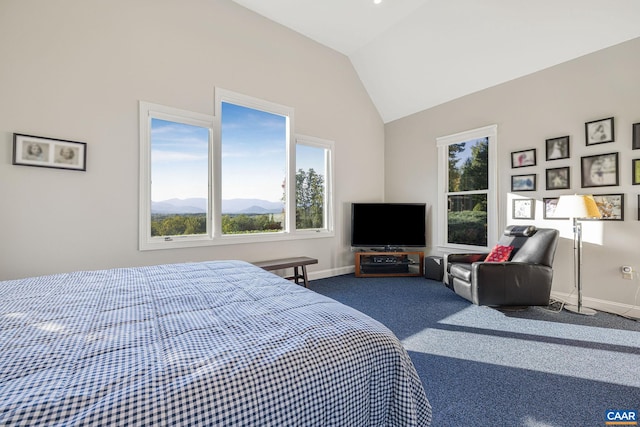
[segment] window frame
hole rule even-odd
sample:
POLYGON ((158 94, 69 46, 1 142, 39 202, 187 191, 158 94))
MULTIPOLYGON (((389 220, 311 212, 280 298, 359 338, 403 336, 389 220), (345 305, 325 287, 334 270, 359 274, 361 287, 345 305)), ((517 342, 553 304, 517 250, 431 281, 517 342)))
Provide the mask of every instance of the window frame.
POLYGON ((214 110, 218 114, 208 115, 139 100, 140 139, 139 216, 139 251, 150 250, 267 242, 333 237, 335 220, 333 176, 334 172, 334 142, 305 135, 294 135, 294 109, 289 107, 219 88, 215 88, 214 110), (241 234, 222 234, 221 196, 222 188, 221 175, 222 155, 221 122, 222 101, 289 117, 288 118, 286 152, 286 181, 285 190, 287 198, 285 206, 286 213, 284 229, 280 232, 241 234), (209 128, 209 166, 208 189, 207 233, 202 235, 168 236, 151 237, 151 121, 154 118, 209 128), (327 150, 325 205, 325 227, 321 229, 306 229, 296 230, 295 224, 296 200, 295 178, 296 170, 296 146, 299 140, 301 144, 316 146, 327 150))
MULTIPOLYGON (((325 150, 325 183, 324 206, 324 228, 296 229, 296 232, 302 234, 320 233, 329 235, 333 235, 334 229, 334 181, 333 177, 334 153, 334 141, 324 139, 305 135, 298 134, 295 138, 295 146, 302 145, 323 149, 325 150)), ((297 171, 296 156, 294 155, 294 176, 297 171)), ((296 196, 294 187, 294 201, 296 196)), ((298 203, 294 203, 294 212, 295 206, 298 203)))
MULTIPOLYGON (((139 246, 139 250, 147 250, 184 247, 205 246, 211 243, 213 230, 211 226, 211 207, 212 201, 210 191, 208 195, 207 218, 207 233, 200 235, 168 236, 151 237, 151 230, 151 150, 151 119, 158 119, 207 128, 209 132, 208 140, 209 148, 208 168, 210 172, 212 166, 212 156, 214 121, 214 116, 198 113, 148 102, 140 101, 139 106, 140 132, 140 169, 139 246)), ((209 172, 209 179, 208 186, 211 187, 211 175, 209 172)))
POLYGON ((444 252, 460 251, 485 252, 494 246, 497 239, 497 234, 499 217, 497 165, 498 126, 495 124, 454 134, 436 138, 436 142, 438 153, 438 231, 438 249, 444 252), (487 246, 478 246, 452 243, 448 243, 448 198, 450 194, 481 194, 487 194, 487 246), (488 189, 460 192, 450 192, 448 178, 449 173, 448 156, 448 146, 486 137, 488 140, 488 189))
POLYGON ((290 236, 295 229, 295 218, 288 212, 295 212, 295 203, 291 199, 292 190, 295 198, 295 187, 292 187, 290 177, 295 175, 294 166, 295 154, 292 139, 294 124, 294 109, 290 107, 220 88, 216 88, 214 109, 215 113, 214 159, 213 172, 213 194, 214 206, 213 212, 214 238, 231 243, 272 241, 283 240, 286 236, 290 236), (222 177, 222 106, 223 102, 263 111, 287 117, 285 159, 286 164, 285 185, 286 200, 285 205, 285 222, 282 232, 240 234, 222 234, 222 215, 221 211, 222 177))

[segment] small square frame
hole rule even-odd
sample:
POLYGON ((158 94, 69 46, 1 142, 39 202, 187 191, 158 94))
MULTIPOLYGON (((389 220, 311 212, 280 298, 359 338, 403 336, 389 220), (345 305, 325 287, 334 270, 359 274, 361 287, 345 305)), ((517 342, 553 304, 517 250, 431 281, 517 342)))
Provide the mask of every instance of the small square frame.
POLYGON ((535 199, 513 199, 512 204, 513 208, 512 213, 512 219, 534 219, 535 215, 535 199))
POLYGON ((624 221, 624 194, 609 194, 595 195, 594 193, 593 197, 602 217, 594 220, 619 221, 624 221))
POLYGON ((632 149, 640 149, 640 123, 634 123, 632 126, 632 149))
POLYGON ((566 166, 568 167, 563 167, 546 169, 546 190, 570 189, 570 167, 566 166))
POLYGON ((619 185, 618 152, 581 157, 581 184, 582 188, 613 186, 619 185))
POLYGON ((563 159, 570 158, 570 136, 563 136, 561 137, 553 138, 545 140, 546 152, 546 161, 563 159))
POLYGON ((13 144, 13 157, 12 164, 17 165, 86 171, 86 143, 59 139, 41 137, 29 135, 14 133, 13 144))
POLYGON ((536 149, 527 149, 529 150, 524 150, 513 152, 511 154, 511 164, 512 168, 516 168, 534 166, 536 165, 536 149))
POLYGON ((640 184, 640 159, 633 159, 632 162, 632 185, 636 185, 640 184))
POLYGON ((543 219, 560 220, 566 220, 570 218, 556 217, 553 215, 557 207, 557 204, 559 200, 559 197, 555 197, 551 198, 543 198, 543 219))
POLYGON ((511 176, 511 191, 536 191, 536 180, 537 174, 527 174, 525 175, 515 175, 511 176))
POLYGON ((597 120, 585 123, 585 141, 587 146, 597 144, 613 142, 615 141, 614 126, 614 117, 597 120))

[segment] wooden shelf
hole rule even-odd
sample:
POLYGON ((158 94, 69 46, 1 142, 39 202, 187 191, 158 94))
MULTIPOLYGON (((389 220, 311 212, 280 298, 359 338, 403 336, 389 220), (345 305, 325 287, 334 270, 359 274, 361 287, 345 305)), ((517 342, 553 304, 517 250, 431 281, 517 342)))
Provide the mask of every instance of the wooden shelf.
POLYGON ((356 277, 399 277, 422 276, 424 269, 424 252, 356 252, 355 257, 355 273, 356 277))

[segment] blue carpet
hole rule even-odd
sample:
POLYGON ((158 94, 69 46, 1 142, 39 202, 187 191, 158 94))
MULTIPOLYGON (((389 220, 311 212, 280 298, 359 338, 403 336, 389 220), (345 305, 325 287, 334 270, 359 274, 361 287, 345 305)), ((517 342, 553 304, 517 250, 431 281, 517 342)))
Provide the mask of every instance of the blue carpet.
POLYGON ((356 278, 353 274, 310 281, 310 289, 357 309, 384 324, 398 336, 411 356, 433 408, 433 427, 462 426, 588 427, 605 425, 605 411, 612 409, 640 409, 640 322, 601 312, 594 316, 583 316, 550 307, 534 307, 517 310, 503 310, 475 306, 454 294, 441 283, 418 277, 398 278, 356 278))

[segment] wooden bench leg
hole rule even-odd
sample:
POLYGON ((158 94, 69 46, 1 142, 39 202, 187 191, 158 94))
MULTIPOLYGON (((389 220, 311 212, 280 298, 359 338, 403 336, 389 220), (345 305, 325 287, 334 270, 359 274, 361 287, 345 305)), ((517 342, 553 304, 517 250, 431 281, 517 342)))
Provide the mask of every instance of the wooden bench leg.
POLYGON ((288 279, 292 279, 296 284, 300 285, 299 279, 303 279, 303 284, 305 288, 308 288, 308 279, 306 269, 306 265, 302 265, 300 266, 294 266, 294 272, 293 276, 286 278, 288 279), (302 270, 302 274, 300 274, 299 269, 300 267, 302 270))
POLYGON ((304 265, 303 264, 302 268, 304 284, 305 288, 308 288, 308 279, 306 270, 306 266, 304 265))

